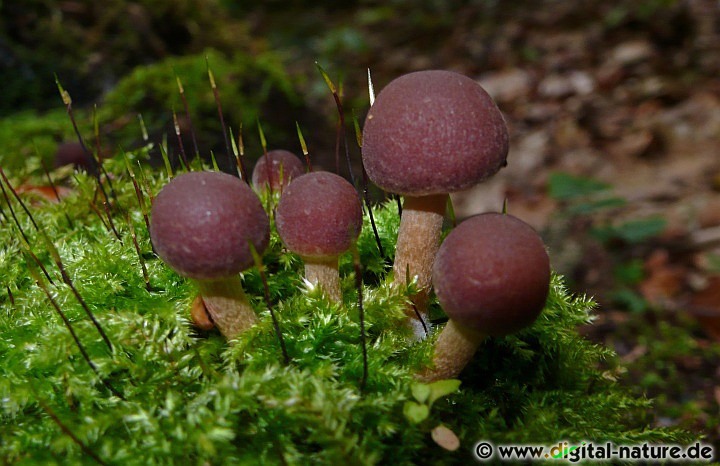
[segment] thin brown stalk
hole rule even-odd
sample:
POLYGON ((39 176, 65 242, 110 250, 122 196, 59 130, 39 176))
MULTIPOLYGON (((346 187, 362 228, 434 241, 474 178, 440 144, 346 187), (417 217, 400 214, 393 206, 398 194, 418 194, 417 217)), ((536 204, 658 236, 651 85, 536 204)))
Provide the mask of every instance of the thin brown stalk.
POLYGON ((103 206, 107 217, 110 228, 115 237, 119 240, 122 245, 123 243, 122 238, 119 233, 115 226, 114 222, 112 218, 112 213, 110 212, 110 208, 108 203, 105 199, 103 202, 103 206))
MULTIPOLYGON (((385 255, 384 249, 381 242, 376 224, 369 195, 369 179, 361 157, 360 162, 362 178, 362 189, 364 205, 367 210, 374 236, 380 256, 384 262, 387 262, 387 258, 385 255)), ((359 148, 362 149, 362 134, 359 123, 354 111, 353 112, 353 124, 356 136, 356 142, 359 148)))
POLYGON ((367 341, 365 330, 365 320, 363 300, 363 289, 362 266, 356 244, 352 248, 355 282, 357 294, 357 299, 359 315, 360 331, 360 338, 363 360, 363 372, 359 388, 362 393, 365 389, 368 377, 367 341))
MULTIPOLYGON (((209 65, 209 61, 206 56, 206 58, 208 75, 210 82, 215 101, 217 106, 218 114, 224 139, 226 149, 226 153, 232 167, 233 162, 231 152, 230 142, 229 142, 227 126, 226 126, 224 118, 218 89, 215 80, 214 76, 211 70, 209 65)), ((249 184, 249 180, 245 179, 244 181, 249 184)))
POLYGON ((108 231, 109 234, 111 231, 110 227, 97 206, 94 202, 90 201, 89 205, 92 211, 96 214, 107 231, 108 231))
POLYGON ((285 343, 274 308, 272 304, 269 287, 264 271, 264 267, 261 256, 257 252, 253 245, 249 244, 250 248, 255 264, 258 269, 261 280, 263 284, 264 292, 264 298, 272 319, 274 329, 279 342, 285 365, 289 364, 290 360, 285 343))
POLYGON ((316 66, 320 72, 331 92, 336 105, 339 119, 338 120, 336 138, 336 172, 339 172, 339 154, 340 140, 343 139, 347 166, 348 168, 350 182, 355 186, 355 181, 349 154, 349 147, 347 139, 347 133, 345 130, 345 119, 342 101, 342 83, 339 91, 323 68, 316 62, 316 66))
MULTIPOLYGON (((63 323, 70 333, 73 340, 81 353, 83 358, 91 369, 98 377, 101 382, 112 393, 119 398, 124 399, 124 397, 106 380, 101 376, 97 367, 90 358, 85 348, 75 331, 66 315, 43 282, 40 276, 35 271, 34 266, 27 260, 28 268, 36 283, 46 296, 53 308, 60 317, 63 323)), ((33 257, 35 264, 39 265, 39 261, 33 257)))
POLYGON ((242 123, 240 123, 238 130, 237 142, 236 142, 231 129, 230 131, 231 141, 233 154, 235 159, 236 166, 239 176, 244 180, 248 180, 247 173, 244 162, 244 144, 242 134, 242 123))
POLYGON ((186 155, 181 135, 181 132, 176 112, 175 113, 174 109, 172 113, 173 117, 174 130, 177 138, 179 151, 181 156, 181 160, 186 170, 191 171, 191 168, 186 155))
MULTIPOLYGON (((46 177, 51 188, 57 201, 61 203, 61 199, 59 193, 55 184, 51 177, 49 172, 44 162, 41 160, 41 164, 46 177)), ((71 230, 74 229, 74 224, 67 211, 63 210, 64 215, 67 221, 68 221, 68 225, 71 230)))
POLYGON ((196 159, 200 156, 200 153, 196 137, 194 126, 192 120, 188 103, 185 95, 184 88, 180 79, 176 74, 176 79, 180 96, 183 104, 186 117, 187 118, 194 150, 196 159))
POLYGON ((62 422, 58 416, 37 394, 34 389, 36 399, 40 407, 50 418, 67 436, 71 438, 74 443, 79 446, 82 451, 100 465, 107 466, 108 464, 103 460, 91 449, 76 436, 69 427, 62 422))
POLYGON ((150 281, 149 276, 145 262, 142 253, 141 249, 138 242, 134 226, 131 218, 129 212, 126 217, 127 223, 129 227, 131 238, 135 249, 138 256, 141 268, 146 290, 151 291, 150 281))
MULTIPOLYGON (((14 223, 20 233, 22 239, 24 244, 29 246, 29 240, 22 227, 16 215, 9 197, 5 188, 5 184, 0 180, 0 188, 9 210, 14 223)), ((55 282, 53 281, 44 265, 43 265, 31 250, 29 253, 33 259, 37 261, 40 268, 43 274, 51 285, 56 286, 55 282)))

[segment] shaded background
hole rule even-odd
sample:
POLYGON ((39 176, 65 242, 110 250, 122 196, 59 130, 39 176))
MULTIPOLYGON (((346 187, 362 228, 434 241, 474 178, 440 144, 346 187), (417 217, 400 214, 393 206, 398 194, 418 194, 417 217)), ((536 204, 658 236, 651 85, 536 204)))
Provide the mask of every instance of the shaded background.
MULTIPOLYGON (((20 177, 30 177, 40 158, 51 161, 59 142, 72 139, 72 130, 56 88, 55 75, 72 96, 84 137, 91 138, 94 111, 107 156, 143 144, 136 114, 141 113, 154 142, 166 138, 175 155, 178 149, 172 127, 172 111, 177 112, 186 149, 191 150, 190 123, 204 157, 212 151, 222 163, 226 150, 206 72, 209 64, 215 76, 229 127, 243 134, 248 166, 262 153, 256 126, 260 119, 270 148, 300 149, 294 124, 300 125, 316 166, 335 169, 337 112, 331 95, 315 65, 317 61, 342 88, 348 123, 354 112, 361 121, 368 107, 367 68, 371 69, 376 91, 403 72, 432 68, 455 70, 478 80, 495 97, 512 131, 509 166, 489 182, 454 198, 458 217, 500 208, 507 198, 510 211, 542 231, 557 270, 566 275, 573 291, 594 295, 599 303, 596 324, 581 330, 592 339, 614 348, 627 370, 620 378, 632 390, 655 398, 655 424, 683 426, 717 443, 720 436, 720 101, 720 5, 716 0, 448 1, 324 2, 294 1, 237 2, 205 0, 83 1, 2 1, 0 5, 0 160, 20 177), (186 116, 174 76, 182 80, 191 113, 186 116)), ((347 144, 355 174, 359 175, 359 152, 349 123, 347 144)))

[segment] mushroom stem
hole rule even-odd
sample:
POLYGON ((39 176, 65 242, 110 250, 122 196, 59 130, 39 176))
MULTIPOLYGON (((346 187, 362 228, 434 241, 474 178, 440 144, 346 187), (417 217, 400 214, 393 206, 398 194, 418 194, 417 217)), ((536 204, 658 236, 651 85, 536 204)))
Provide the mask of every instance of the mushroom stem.
POLYGON ((415 308, 409 307, 406 312, 410 318, 409 323, 413 330, 415 337, 419 340, 425 337, 426 333, 423 322, 427 322, 427 309, 431 285, 432 267, 439 247, 444 215, 448 197, 447 193, 420 197, 406 196, 404 200, 402 216, 399 229, 394 266, 394 283, 399 286, 405 286, 417 276, 417 284, 418 292, 410 297, 415 308))
POLYGON ((455 378, 471 360, 485 337, 483 333, 458 323, 450 319, 436 341, 433 358, 433 367, 423 371, 418 375, 419 379, 426 383, 444 379, 455 378))
POLYGON ((253 309, 250 305, 242 288, 242 283, 239 275, 234 275, 229 278, 196 280, 201 295, 206 308, 212 319, 222 334, 228 339, 232 339, 255 324, 257 317, 253 309))
POLYGON ((317 258, 303 257, 305 268, 305 277, 308 281, 321 287, 329 299, 335 302, 341 302, 342 298, 338 265, 338 257, 328 258, 317 258))

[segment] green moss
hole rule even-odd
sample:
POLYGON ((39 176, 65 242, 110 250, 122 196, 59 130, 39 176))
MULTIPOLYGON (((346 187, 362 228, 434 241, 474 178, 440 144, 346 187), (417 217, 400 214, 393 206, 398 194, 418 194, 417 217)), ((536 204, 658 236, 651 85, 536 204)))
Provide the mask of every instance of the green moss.
MULTIPOLYGON (((151 65, 137 67, 120 81, 105 97, 101 109, 101 120, 107 124, 114 122, 112 137, 126 144, 130 141, 137 140, 140 133, 136 118, 137 114, 142 114, 146 124, 151 131, 164 130, 169 132, 173 126, 173 109, 181 119, 185 113, 185 107, 180 95, 176 77, 181 81, 197 138, 201 141, 217 140, 222 138, 216 101, 209 82, 208 65, 212 71, 219 93, 223 111, 229 126, 236 132, 239 124, 253 132, 264 106, 281 104, 285 109, 298 102, 296 83, 286 72, 280 56, 269 51, 255 56, 238 51, 229 56, 213 50, 207 50, 198 54, 180 57, 173 57, 151 65), (151 112, 147 109, 157 109, 151 112)), ((275 137, 282 138, 282 128, 266 125, 275 137)), ((190 129, 185 123, 183 132, 188 135, 190 129)), ((188 144, 187 150, 192 155, 192 147, 188 144)))
POLYGON ((0 151, 0 165, 7 171, 21 178, 26 174, 32 172, 41 173, 41 159, 47 163, 48 167, 52 167, 52 157, 57 147, 59 141, 72 139, 74 135, 72 126, 64 109, 59 109, 54 111, 43 113, 28 111, 17 113, 7 118, 0 118, 0 141, 2 141, 2 151, 0 151))
MULTIPOLYGON (((92 109, 73 109, 75 119, 88 147, 95 149, 93 122, 97 120, 102 147, 136 147, 141 144, 142 131, 137 116, 141 114, 147 129, 155 141, 163 139, 161 135, 168 135, 171 153, 177 153, 173 122, 173 110, 181 121, 185 150, 190 158, 194 155, 190 132, 197 138, 203 154, 214 150, 221 163, 227 162, 221 126, 218 119, 218 109, 208 76, 208 64, 214 75, 227 128, 237 135, 240 125, 252 134, 245 138, 248 156, 253 159, 261 154, 262 150, 254 137, 256 124, 262 112, 278 105, 288 109, 300 104, 296 89, 298 83, 286 73, 281 57, 276 53, 267 52, 253 56, 238 51, 228 57, 212 49, 198 54, 181 57, 172 57, 151 65, 137 67, 104 96, 102 104, 94 116, 92 109), (190 113, 192 127, 184 120, 185 107, 180 95, 176 77, 181 81, 190 113)), ((42 174, 41 161, 52 168, 55 152, 60 142, 78 140, 64 107, 46 112, 24 111, 0 119, 0 139, 3 149, 0 153, 0 166, 20 178, 42 174)), ((285 121, 292 112, 287 112, 279 118, 264 122, 264 127, 273 134, 272 145, 294 137, 293 122, 285 121)), ((61 104, 60 96, 56 95, 57 103, 61 104)), ((158 149, 152 151, 159 158, 158 149)))
MULTIPOLYGON (((366 284, 363 294, 368 342, 368 379, 364 391, 360 390, 363 368, 356 295, 351 257, 341 258, 345 301, 342 306, 327 302, 317 290, 308 289, 300 278, 301 262, 284 252, 275 233, 264 258, 271 298, 292 363, 284 366, 257 269, 244 274, 245 288, 260 317, 259 324, 229 345, 217 333, 201 334, 188 323, 188 306, 195 293, 193 285, 167 268, 152 253, 148 234, 123 163, 108 159, 107 167, 114 175, 120 203, 112 208, 122 242, 104 228, 89 204, 95 194, 94 180, 80 174, 74 180, 74 194, 59 204, 42 204, 32 209, 36 220, 58 248, 69 276, 115 346, 110 353, 77 300, 62 282, 46 248, 26 217, 15 206, 34 252, 45 264, 57 286, 47 287, 71 322, 98 371, 92 371, 44 293, 30 278, 16 226, 5 220, 0 227, 4 240, 0 255, 0 361, 0 455, 5 462, 23 464, 95 464, 81 444, 108 464, 469 464, 475 442, 482 439, 498 442, 552 443, 559 440, 678 441, 689 439, 680 431, 647 428, 651 418, 648 399, 632 397, 614 381, 619 371, 607 349, 591 344, 578 335, 575 326, 589 322, 593 303, 587 298, 569 296, 559 276, 553 277, 547 309, 533 327, 511 337, 486 340, 470 367, 462 375, 460 388, 435 400, 426 416, 408 418, 407 403, 427 403, 412 375, 430 359, 432 339, 410 346, 402 322, 404 295, 385 282, 386 264, 379 255, 368 219, 358 243, 366 284), (460 436, 462 448, 450 454, 431 441, 430 430, 442 422, 460 436), (139 258, 132 243, 125 213, 133 224, 148 271, 150 291, 145 286, 139 258), (99 376, 123 396, 112 395, 99 376), (75 227, 69 229, 65 212, 72 218, 75 227)), ((389 203, 373 211, 385 251, 391 259, 398 222, 395 204, 389 203)), ((165 176, 146 169, 145 175, 155 193, 167 181, 165 176)))

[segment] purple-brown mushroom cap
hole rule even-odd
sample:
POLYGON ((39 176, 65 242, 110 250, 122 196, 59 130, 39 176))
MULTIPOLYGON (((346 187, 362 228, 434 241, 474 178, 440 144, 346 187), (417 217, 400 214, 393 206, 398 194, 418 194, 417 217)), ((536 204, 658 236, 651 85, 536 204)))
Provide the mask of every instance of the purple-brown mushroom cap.
POLYGON ((63 166, 72 165, 76 168, 92 171, 95 170, 96 163, 91 156, 79 142, 62 142, 57 147, 54 160, 54 167, 57 168, 63 166))
POLYGON ((498 336, 512 333, 532 324, 544 308, 549 289, 550 277, 550 263, 544 244, 535 230, 524 222, 511 215, 490 213, 478 215, 465 220, 448 235, 440 247, 433 268, 433 285, 440 304, 450 319, 490 336, 498 336))
POLYGON ((492 99, 478 83, 467 77, 454 72, 438 70, 430 70, 406 74, 390 82, 378 95, 366 118, 363 130, 362 157, 368 176, 376 185, 389 192, 412 196, 449 193, 469 188, 494 174, 505 165, 508 149, 508 132, 503 116, 492 99))
POLYGON ((249 243, 261 254, 269 243, 269 221, 260 201, 251 188, 237 177, 218 172, 190 172, 178 176, 164 186, 155 199, 152 207, 150 233, 155 250, 162 260, 178 273, 191 279, 220 279, 241 272, 254 264, 249 243))
POLYGON ((362 226, 362 215, 361 202, 356 190, 346 179, 332 173, 319 171, 302 175, 294 179, 283 192, 277 207, 275 219, 278 233, 285 245, 292 251, 302 256, 314 258, 328 258, 336 256, 348 250, 359 234, 362 226))
POLYGON ((305 167, 301 160, 293 153, 285 150, 272 150, 258 159, 252 173, 252 184, 258 189, 262 189, 269 184, 269 176, 273 177, 272 178, 271 190, 277 191, 287 186, 293 178, 297 177, 305 173, 305 167), (270 163, 268 170, 268 159, 270 163))

